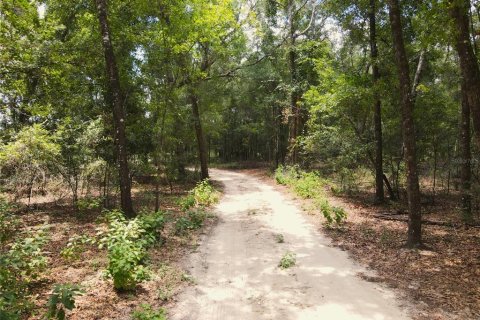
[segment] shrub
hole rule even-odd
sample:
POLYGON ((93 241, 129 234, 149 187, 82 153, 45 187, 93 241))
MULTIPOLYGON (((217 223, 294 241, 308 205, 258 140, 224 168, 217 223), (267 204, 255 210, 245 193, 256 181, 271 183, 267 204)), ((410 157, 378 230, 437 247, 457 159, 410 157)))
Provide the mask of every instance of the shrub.
POLYGON ((193 195, 195 200, 195 204, 199 206, 209 206, 218 202, 219 198, 219 194, 211 184, 209 180, 205 179, 197 184, 193 191, 193 195))
POLYGON ((72 310, 75 306, 75 297, 83 294, 84 292, 78 285, 66 284, 59 284, 54 287, 53 291, 48 300, 47 305, 48 310, 46 314, 46 319, 56 319, 61 320, 65 319, 66 310, 72 310))
POLYGON ((15 319, 20 318, 21 314, 27 311, 32 306, 29 297, 31 295, 30 288, 30 284, 34 281, 39 279, 47 264, 47 259, 42 249, 47 241, 47 230, 48 226, 44 226, 33 232, 28 232, 25 237, 14 242, 6 252, 0 252, 0 319, 15 319))
POLYGON ((275 171, 275 178, 277 183, 283 185, 291 185, 292 182, 299 178, 299 167, 295 165, 296 166, 286 166, 280 165, 275 171))
POLYGON ((132 314, 132 318, 135 320, 166 320, 166 314, 164 310, 165 309, 153 309, 151 305, 147 304, 141 304, 140 307, 135 310, 132 314))
POLYGON ((191 193, 184 197, 183 197, 179 200, 179 204, 183 212, 189 209, 194 206, 195 206, 195 198, 193 194, 191 193))
POLYGON ((313 172, 308 172, 310 173, 302 172, 299 179, 293 181, 292 183, 296 194, 303 198, 315 198, 323 193, 324 181, 317 175, 313 172))
POLYGON ((79 259, 82 252, 83 252, 86 245, 92 245, 96 243, 96 239, 92 237, 85 235, 79 236, 74 236, 70 238, 66 246, 61 250, 60 254, 65 260, 70 261, 74 261, 79 259))
POLYGON ((101 198, 96 198, 86 197, 88 198, 79 199, 76 201, 76 205, 78 209, 82 211, 84 210, 99 209, 102 205, 103 199, 101 198))
POLYGON ((329 228, 330 228, 334 225, 339 226, 343 224, 347 218, 347 214, 345 210, 343 208, 339 207, 331 206, 328 201, 329 200, 323 199, 320 205, 320 208, 323 215, 326 220, 325 225, 329 228))
POLYGON ((13 206, 6 201, 0 198, 0 244, 4 243, 11 238, 19 226, 21 221, 15 217, 12 211, 13 206))
POLYGON ((100 247, 106 246, 108 250, 108 257, 109 261, 107 269, 107 274, 113 278, 114 287, 119 290, 131 290, 141 281, 148 279, 149 275, 146 267, 142 265, 147 255, 147 248, 154 244, 158 236, 158 230, 164 226, 164 212, 158 212, 150 214, 144 213, 131 220, 127 220, 119 210, 113 210, 106 213, 106 217, 109 224, 108 232, 104 235, 100 241, 100 247))
POLYGON ((286 269, 291 267, 295 265, 296 263, 296 256, 295 254, 291 252, 288 252, 284 254, 284 255, 281 259, 278 265, 281 269, 286 269))
POLYGON ((207 213, 201 209, 191 210, 186 214, 188 215, 178 218, 175 224, 175 230, 177 235, 185 235, 188 230, 192 230, 199 229, 203 224, 207 217, 207 213))

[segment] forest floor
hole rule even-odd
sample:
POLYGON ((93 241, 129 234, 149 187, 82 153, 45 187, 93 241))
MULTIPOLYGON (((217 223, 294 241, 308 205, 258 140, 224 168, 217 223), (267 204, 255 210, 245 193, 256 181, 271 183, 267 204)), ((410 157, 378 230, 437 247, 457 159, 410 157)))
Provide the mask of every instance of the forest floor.
POLYGON ((185 263, 196 284, 188 287, 175 299, 179 301, 170 312, 172 320, 259 319, 406 319, 408 307, 398 299, 393 291, 377 283, 365 280, 364 276, 375 277, 375 274, 350 259, 345 251, 334 247, 314 223, 301 213, 299 206, 263 178, 247 173, 213 169, 211 173, 213 179, 224 184, 224 196, 215 209, 219 222, 201 241, 198 251, 187 258, 185 263), (291 267, 282 269, 279 264, 282 259, 284 268, 290 261, 291 267))
MULTIPOLYGON (((179 261, 197 248, 199 235, 210 226, 216 223, 214 216, 206 220, 204 228, 192 231, 185 235, 176 235, 173 224, 168 222, 162 233, 163 243, 150 249, 148 267, 151 271, 151 279, 138 285, 133 291, 123 293, 115 291, 111 281, 103 275, 108 261, 104 250, 100 250, 96 245, 87 245, 75 260, 66 260, 60 253, 71 237, 81 235, 95 236, 102 224, 101 219, 102 215, 99 209, 78 211, 70 205, 51 205, 43 196, 32 200, 36 210, 20 213, 23 228, 27 229, 47 223, 49 227, 50 240, 45 248, 48 259, 48 269, 39 282, 34 284, 35 303, 34 314, 27 319, 42 319, 46 311, 45 305, 54 284, 73 283, 81 285, 85 292, 83 296, 76 297, 74 310, 67 313, 67 318, 72 320, 117 319, 132 319, 131 313, 143 304, 148 304, 156 308, 168 306, 174 296, 181 288, 195 281, 180 265, 179 261)), ((175 218, 184 214, 179 208, 178 199, 195 186, 194 182, 184 185, 177 185, 171 190, 167 185, 161 188, 161 209, 171 213, 175 218)), ((135 208, 140 211, 142 207, 152 208, 154 196, 150 191, 154 187, 147 185, 138 185, 133 189, 135 208)))
POLYGON ((332 205, 344 208, 349 215, 345 227, 333 229, 324 228, 320 211, 314 205, 312 201, 295 196, 288 187, 279 185, 263 170, 250 170, 249 173, 258 177, 294 199, 309 219, 331 239, 334 246, 346 251, 356 262, 375 272, 374 276, 359 273, 360 277, 371 282, 385 284, 396 291, 413 307, 410 312, 411 318, 419 320, 434 319, 438 320, 449 319, 480 319, 480 234, 480 228, 467 227, 463 224, 457 207, 459 202, 458 195, 437 195, 435 204, 423 205, 423 219, 437 224, 423 224, 423 238, 428 250, 409 250, 404 247, 407 228, 406 222, 381 219, 380 217, 399 219, 406 219, 406 205, 398 202, 382 205, 374 205, 372 192, 336 196, 326 189, 328 200, 332 205))

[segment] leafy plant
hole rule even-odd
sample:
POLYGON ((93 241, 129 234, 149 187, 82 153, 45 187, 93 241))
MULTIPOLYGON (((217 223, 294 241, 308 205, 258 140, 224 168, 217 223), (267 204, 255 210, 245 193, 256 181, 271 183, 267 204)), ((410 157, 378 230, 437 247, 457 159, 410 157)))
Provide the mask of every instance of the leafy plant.
POLYGON ((190 192, 187 196, 183 197, 179 200, 179 204, 182 211, 185 211, 189 209, 194 206, 195 206, 195 198, 193 194, 191 193, 190 192))
POLYGON ((47 259, 42 249, 48 239, 47 234, 48 226, 43 226, 35 231, 27 232, 25 237, 19 239, 13 243, 7 251, 1 251, 0 258, 0 319, 16 319, 31 307, 31 301, 28 299, 31 293, 30 288, 30 284, 38 279, 47 266, 47 259))
POLYGON ((209 180, 205 179, 197 184, 193 191, 193 195, 195 200, 195 204, 199 206, 209 206, 218 202, 219 198, 219 194, 211 184, 209 180))
POLYGON ((85 210, 97 209, 101 207, 103 199, 101 198, 94 198, 89 197, 85 198, 79 199, 76 201, 76 205, 78 209, 82 211, 85 210))
POLYGON ((153 213, 144 213, 131 220, 127 220, 121 212, 117 210, 107 211, 105 215, 109 225, 107 233, 100 240, 100 247, 106 246, 108 251, 108 257, 109 261, 107 269, 107 274, 113 278, 114 287, 119 290, 130 290, 134 288, 136 284, 149 278, 149 273, 143 263, 147 255, 147 248, 154 244, 158 237, 159 231, 163 227, 165 218, 165 213, 160 211, 153 213))
POLYGON ((82 290, 80 286, 76 285, 68 284, 59 284, 54 287, 52 294, 51 294, 47 303, 48 310, 46 314, 46 319, 56 319, 61 320, 65 319, 66 314, 66 310, 73 310, 75 307, 75 297, 84 294, 84 290, 82 290))
POLYGON ((12 211, 12 205, 3 199, 0 198, 0 244, 5 242, 11 238, 19 226, 21 221, 13 215, 12 211))
POLYGON ((140 307, 135 310, 132 314, 132 318, 135 320, 166 320, 166 314, 164 310, 165 309, 153 309, 151 305, 147 304, 141 304, 140 307))
POLYGON ((92 245, 96 243, 96 239, 87 235, 82 235, 76 236, 70 238, 66 246, 61 250, 60 254, 65 260, 72 261, 78 260, 86 245, 92 245))
POLYGON ((198 209, 196 210, 192 210, 188 211, 187 215, 178 218, 175 224, 175 228, 176 234, 181 235, 185 235, 188 230, 192 230, 199 229, 203 224, 207 217, 207 213, 204 210, 198 209))
POLYGON ((277 244, 278 243, 284 243, 284 238, 283 234, 276 234, 275 236, 277 244))
POLYGON ((303 198, 314 198, 323 193, 324 181, 318 176, 313 172, 302 172, 299 179, 293 180, 293 187, 296 194, 303 198))
POLYGON ((325 225, 329 228, 330 228, 334 225, 335 225, 339 226, 343 224, 347 218, 347 214, 345 210, 343 208, 339 207, 331 206, 327 199, 323 199, 320 206, 321 211, 323 215, 326 220, 325 225))
POLYGON ((281 269, 286 269, 291 267, 295 265, 296 263, 296 256, 294 253, 290 252, 286 252, 282 258, 281 259, 278 265, 281 269))
POLYGON ((283 185, 290 185, 292 181, 297 180, 299 175, 298 172, 298 166, 286 166, 280 165, 275 171, 275 178, 277 183, 283 185))

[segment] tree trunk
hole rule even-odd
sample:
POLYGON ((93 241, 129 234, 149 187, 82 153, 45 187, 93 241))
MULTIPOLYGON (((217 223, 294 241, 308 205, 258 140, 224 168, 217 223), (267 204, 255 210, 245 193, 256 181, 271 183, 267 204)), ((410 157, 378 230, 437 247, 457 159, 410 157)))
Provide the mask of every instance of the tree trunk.
POLYGON ((374 96, 374 127, 375 149, 375 186, 376 184, 375 193, 375 200, 380 203, 384 201, 384 193, 383 182, 384 178, 383 167, 383 154, 381 108, 381 103, 379 96, 377 85, 380 76, 378 64, 378 52, 376 38, 376 0, 370 0, 369 22, 370 34, 370 54, 372 62, 372 73, 374 96))
POLYGON ((107 15, 107 0, 95 0, 100 27, 106 65, 106 70, 108 83, 107 88, 107 101, 112 105, 115 129, 114 139, 115 141, 118 160, 118 164, 120 183, 121 209, 127 217, 134 217, 135 213, 133 209, 131 194, 131 183, 129 173, 127 146, 127 142, 125 128, 125 112, 123 106, 121 89, 118 69, 112 44, 110 30, 107 15))
POLYGON ((475 140, 480 146, 480 71, 477 59, 474 52, 470 38, 470 34, 468 12, 470 5, 470 1, 466 0, 450 0, 450 14, 453 19, 454 25, 455 44, 459 57, 462 80, 464 83, 464 89, 465 97, 470 108, 473 121, 473 125, 475 133, 475 140))
POLYGON ((461 115, 460 141, 461 163, 461 197, 462 201, 461 206, 463 217, 466 222, 471 222, 472 218, 471 188, 471 148, 470 125, 470 109, 468 102, 467 94, 464 81, 462 81, 461 90, 462 94, 461 115))
POLYGON ((413 114, 413 103, 411 95, 411 84, 409 70, 409 66, 404 43, 403 33, 401 19, 401 13, 398 0, 389 0, 389 15, 392 32, 395 55, 399 78, 402 110, 402 121, 403 141, 405 148, 405 155, 407 171, 407 192, 409 212, 408 232, 407 243, 407 247, 416 247, 420 246, 422 242, 421 226, 421 216, 420 195, 416 156, 416 151, 415 130, 413 114))
POLYGON ((209 178, 208 167, 208 160, 207 149, 200 118, 198 102, 198 98, 193 89, 191 87, 189 94, 189 98, 192 110, 194 125, 198 147, 198 155, 200 163, 201 171, 201 180, 209 178))

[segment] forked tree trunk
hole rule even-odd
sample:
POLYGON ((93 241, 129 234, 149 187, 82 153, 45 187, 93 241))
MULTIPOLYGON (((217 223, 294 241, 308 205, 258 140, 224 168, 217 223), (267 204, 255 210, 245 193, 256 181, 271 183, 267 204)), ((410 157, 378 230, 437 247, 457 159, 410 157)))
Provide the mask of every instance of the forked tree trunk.
POLYGON ((401 20, 401 12, 398 0, 389 0, 389 14, 396 60, 400 85, 402 122, 403 141, 405 148, 405 155, 407 171, 407 192, 409 212, 408 232, 407 243, 407 247, 417 247, 422 244, 420 195, 416 156, 415 125, 414 127, 413 109, 414 105, 411 95, 411 85, 408 61, 404 44, 403 32, 401 20))
POLYGON ((378 53, 376 37, 376 0, 370 0, 369 17, 370 39, 370 54, 372 62, 372 72, 374 96, 374 127, 375 149, 375 186, 376 184, 375 193, 375 200, 380 203, 384 201, 384 191, 383 182, 384 178, 383 167, 383 147, 382 130, 381 107, 381 102, 379 96, 377 85, 380 76, 378 64, 378 53))
POLYGON ((118 69, 112 43, 107 12, 107 0, 95 0, 103 47, 106 66, 107 81, 107 101, 112 105, 115 130, 114 138, 118 160, 118 165, 120 185, 121 209, 127 217, 131 217, 135 216, 132 203, 131 192, 131 184, 128 163, 127 142, 125 128, 125 112, 123 106, 121 88, 118 69))

